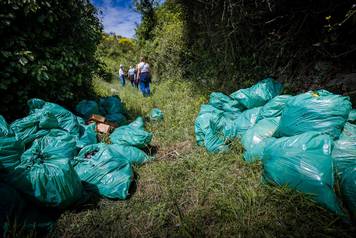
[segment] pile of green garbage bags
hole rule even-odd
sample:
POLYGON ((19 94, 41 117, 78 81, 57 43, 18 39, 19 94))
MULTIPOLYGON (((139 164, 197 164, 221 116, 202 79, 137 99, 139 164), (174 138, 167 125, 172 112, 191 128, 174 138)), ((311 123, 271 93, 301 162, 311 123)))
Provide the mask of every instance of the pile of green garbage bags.
MULTIPOLYGON (((9 221, 15 221, 26 227, 48 227, 54 223, 37 212, 31 207, 36 207, 61 211, 74 207, 85 202, 89 194, 95 194, 112 199, 126 199, 130 194, 130 188, 134 179, 133 165, 142 165, 153 158, 142 150, 149 145, 152 139, 152 133, 145 131, 143 118, 139 117, 129 124, 116 128, 111 135, 111 144, 100 143, 97 139, 95 123, 87 125, 84 119, 57 104, 37 99, 28 100, 29 113, 26 117, 16 120, 9 125, 0 114, 0 190, 2 195, 0 213, 0 232, 5 232, 9 221)), ((122 105, 116 96, 100 99, 99 110, 115 113, 123 112, 122 105)), ((87 103, 93 107, 87 116, 96 110, 94 104, 87 103)))
POLYGON ((90 115, 96 114, 104 116, 108 122, 116 123, 119 126, 127 124, 127 120, 126 113, 125 109, 121 100, 118 96, 110 96, 108 97, 103 97, 98 99, 97 101, 93 100, 83 100, 78 103, 76 107, 76 111, 78 115, 87 120, 92 116, 90 115))
POLYGON ((311 91, 297 95, 282 95, 283 85, 270 78, 267 78, 249 88, 236 91, 229 96, 222 93, 212 92, 208 104, 202 105, 195 122, 195 132, 197 144, 205 147, 210 152, 228 152, 230 141, 239 140, 244 148, 243 159, 249 163, 261 160, 263 168, 263 178, 265 182, 279 186, 285 186, 305 194, 312 200, 343 218, 350 216, 356 219, 356 110, 352 108, 349 97, 334 94, 325 90, 311 91), (341 188, 336 193, 335 187, 341 188))

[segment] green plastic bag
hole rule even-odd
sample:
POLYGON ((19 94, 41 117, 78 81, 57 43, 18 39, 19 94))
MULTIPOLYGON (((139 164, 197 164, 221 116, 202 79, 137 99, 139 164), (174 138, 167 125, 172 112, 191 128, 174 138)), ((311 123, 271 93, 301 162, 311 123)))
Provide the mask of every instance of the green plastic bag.
POLYGON ((264 171, 263 176, 266 181, 281 186, 287 186, 300 192, 307 194, 313 200, 339 215, 344 216, 344 214, 333 189, 334 185, 333 168, 333 162, 331 156, 332 141, 329 135, 323 134, 322 135, 317 132, 308 132, 295 136, 282 138, 268 141, 264 151, 263 162, 264 171))
POLYGON ((79 152, 78 156, 74 158, 73 163, 75 170, 83 182, 86 189, 97 193, 105 197, 113 199, 126 199, 129 194, 129 189, 134 175, 130 161, 123 157, 117 152, 117 148, 104 144, 100 143, 98 144, 90 145, 85 147, 79 152))
POLYGON ((229 147, 225 144, 226 140, 221 128, 214 122, 210 122, 208 129, 206 132, 204 139, 204 145, 207 150, 212 153, 225 152, 229 150, 229 147))
POLYGON ((81 100, 76 106, 76 112, 82 117, 86 120, 87 120, 94 114, 99 114, 99 107, 96 101, 90 100, 81 100))
POLYGON ((164 119, 164 115, 162 111, 161 110, 157 108, 153 108, 150 112, 149 117, 151 121, 162 121, 164 119))
POLYGON ((151 142, 152 138, 152 133, 145 131, 142 127, 140 128, 136 127, 137 123, 134 121, 133 123, 125 126, 122 126, 118 128, 116 128, 110 136, 111 142, 114 144, 127 145, 134 146, 142 148, 146 146, 151 142))
POLYGON ((80 128, 79 132, 79 136, 76 136, 76 140, 77 146, 78 148, 82 148, 88 145, 95 144, 98 142, 97 139, 96 128, 96 124, 94 123, 92 123, 88 125, 86 125, 84 120, 82 118, 78 117, 78 121, 80 128))
POLYGON ((1 114, 0 116, 0 136, 6 136, 13 135, 13 131, 11 129, 5 119, 1 114))
POLYGON ((10 126, 12 130, 15 134, 17 139, 22 141, 26 144, 32 142, 32 141, 45 135, 48 133, 48 129, 54 128, 58 128, 58 122, 54 115, 49 112, 45 111, 46 112, 37 112, 29 115, 23 118, 17 120, 13 122, 10 126))
POLYGON ((280 117, 274 118, 268 118, 260 120, 256 125, 246 131, 242 137, 241 142, 245 150, 244 155, 244 160, 248 162, 253 162, 257 160, 261 160, 263 158, 263 154, 267 138, 271 138, 277 128, 279 123, 280 117))
POLYGON ((120 113, 125 114, 125 111, 122 103, 120 98, 117 96, 112 96, 108 97, 103 97, 99 99, 99 110, 101 114, 105 116, 109 114, 111 114, 120 113))
POLYGON ((20 162, 20 160, 21 156, 25 149, 25 145, 20 141, 18 140, 13 136, 9 136, 7 137, 0 137, 0 173, 9 172, 11 172, 20 162))
POLYGON ((82 194, 83 190, 80 180, 70 163, 76 153, 76 143, 74 137, 65 131, 56 129, 50 131, 47 135, 34 141, 31 147, 22 154, 20 164, 6 177, 8 182, 22 192, 37 202, 43 205, 64 208, 69 206, 80 199, 82 194))
POLYGON ((224 134, 226 139, 232 140, 236 138, 240 138, 247 130, 251 128, 256 124, 258 116, 260 112, 262 107, 258 107, 252 109, 246 110, 239 114, 236 114, 230 115, 226 113, 222 114, 224 115, 224 124, 223 128, 224 134))
POLYGON ((144 119, 140 116, 138 116, 134 121, 130 123, 130 126, 135 128, 144 130, 144 119))
MULTIPOLYGON (((68 132, 73 135, 78 135, 79 133, 79 125, 77 120, 77 116, 76 116, 71 112, 61 106, 54 103, 46 102, 40 99, 35 98, 28 101, 27 103, 30 109, 30 114, 39 114, 48 112, 53 115, 57 119, 59 128, 64 130, 68 132)), ((52 129, 55 127, 51 127, 47 129, 52 129)))
POLYGON ((271 78, 266 78, 249 88, 243 89, 241 89, 231 94, 230 96, 237 101, 246 108, 249 109, 257 107, 262 106, 267 103, 267 102, 281 93, 283 89, 283 85, 282 84, 275 81, 271 78))
POLYGON ((25 149, 25 145, 20 140, 16 139, 16 138, 11 129, 8 125, 4 118, 0 115, 0 173, 6 173, 11 171, 12 170, 19 164, 20 158, 25 149))
POLYGON ((121 145, 116 144, 112 144, 108 146, 110 147, 110 149, 116 153, 120 158, 124 158, 133 164, 137 165, 141 165, 153 159, 153 157, 147 155, 145 152, 138 148, 133 146, 121 145))
POLYGON ((201 106, 200 111, 195 121, 195 129, 194 127, 195 133, 196 141, 198 145, 203 146, 204 146, 205 142, 205 136, 207 133, 209 129, 210 123, 210 121, 215 121, 215 125, 216 124, 219 124, 221 119, 222 115, 223 112, 221 110, 217 109, 211 105, 204 104, 202 105, 201 106))
POLYGON ((257 119, 257 121, 258 121, 265 118, 270 118, 279 117, 281 114, 283 109, 288 101, 289 100, 293 97, 289 95, 279 95, 281 96, 276 96, 276 97, 272 99, 263 106, 261 110, 257 119))
POLYGON ((119 126, 128 124, 127 123, 127 121, 126 116, 121 113, 115 113, 111 114, 107 114, 106 116, 106 119, 107 121, 116 123, 119 126))
POLYGON ((46 232, 50 230, 54 224, 53 220, 47 216, 41 211, 33 204, 27 203, 17 191, 13 188, 5 184, 0 183, 0 192, 1 196, 0 203, 0 237, 9 237, 7 228, 13 226, 11 225, 16 225, 16 228, 21 229, 23 228, 31 230, 37 229, 46 229, 46 232))
POLYGON ((340 175, 344 172, 343 171, 349 168, 356 168, 356 125, 350 123, 346 123, 345 125, 342 133, 337 141, 335 141, 334 146, 332 153, 332 156, 334 160, 336 170, 339 175, 340 175))
POLYGON ((352 109, 349 114, 348 121, 352 123, 356 123, 356 109, 352 109))
POLYGON ((347 207, 354 218, 356 218, 356 167, 352 167, 345 170, 341 178, 340 185, 341 192, 343 198, 346 203, 347 207))
POLYGON ((275 134, 276 137, 291 136, 310 131, 316 131, 329 134, 334 138, 338 138, 351 110, 351 104, 348 97, 333 94, 325 90, 319 90, 315 92, 312 91, 295 96, 290 100, 288 102, 282 112, 280 124, 275 134))
POLYGON ((214 92, 210 94, 209 104, 218 109, 227 112, 239 112, 245 108, 236 100, 235 100, 229 96, 226 95, 220 92, 214 92))
POLYGON ((343 131, 338 140, 334 143, 334 147, 332 152, 332 156, 334 160, 336 171, 340 179, 340 187, 342 196, 348 207, 352 215, 356 218, 356 125, 347 122, 344 127, 343 131))

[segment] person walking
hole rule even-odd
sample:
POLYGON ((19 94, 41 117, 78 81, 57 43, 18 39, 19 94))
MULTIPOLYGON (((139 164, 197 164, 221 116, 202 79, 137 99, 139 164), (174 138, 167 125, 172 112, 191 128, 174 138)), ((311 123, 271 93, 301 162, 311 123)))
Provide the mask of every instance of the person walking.
POLYGON ((119 74, 119 78, 121 86, 124 87, 125 85, 125 77, 124 68, 122 64, 120 64, 119 74))
POLYGON ((134 87, 135 87, 135 70, 133 66, 130 66, 129 70, 128 71, 128 76, 131 83, 131 86, 134 87))
POLYGON ((138 63, 135 67, 135 71, 133 72, 135 72, 134 76, 135 78, 134 83, 136 88, 138 89, 139 88, 139 84, 138 71, 138 63))
POLYGON ((139 80, 140 89, 144 97, 150 96, 150 85, 151 79, 150 68, 149 64, 146 61, 144 57, 141 57, 140 62, 138 65, 138 68, 137 77, 139 80))

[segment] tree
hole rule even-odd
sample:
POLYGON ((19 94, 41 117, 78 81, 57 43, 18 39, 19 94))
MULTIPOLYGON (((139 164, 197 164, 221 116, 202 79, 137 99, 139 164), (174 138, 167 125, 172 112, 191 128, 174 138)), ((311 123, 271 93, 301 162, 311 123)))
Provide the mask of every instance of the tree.
POLYGON ((100 39, 102 27, 98 18, 96 8, 87 0, 70 0, 66 1, 56 0, 9 0, 0 2, 0 64, 2 68, 0 72, 0 93, 2 97, 0 107, 0 113, 10 120, 25 114, 26 102, 29 98, 36 97, 64 104, 68 106, 85 97, 90 92, 92 75, 98 69, 99 65, 95 56, 96 46, 100 39))

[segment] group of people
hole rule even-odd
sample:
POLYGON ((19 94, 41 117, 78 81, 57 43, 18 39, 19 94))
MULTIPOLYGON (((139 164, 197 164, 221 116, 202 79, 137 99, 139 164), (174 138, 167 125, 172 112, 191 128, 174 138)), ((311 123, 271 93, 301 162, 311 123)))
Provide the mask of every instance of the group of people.
POLYGON ((120 85, 124 87, 126 82, 125 77, 127 75, 130 82, 133 87, 139 88, 142 93, 144 97, 150 96, 150 88, 151 78, 150 67, 148 63, 146 61, 144 57, 140 57, 140 63, 137 64, 136 67, 131 66, 126 74, 124 70, 124 66, 120 65, 119 73, 119 77, 120 85))

